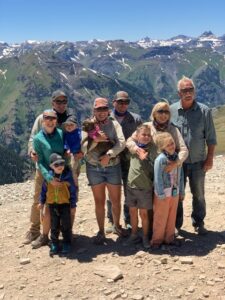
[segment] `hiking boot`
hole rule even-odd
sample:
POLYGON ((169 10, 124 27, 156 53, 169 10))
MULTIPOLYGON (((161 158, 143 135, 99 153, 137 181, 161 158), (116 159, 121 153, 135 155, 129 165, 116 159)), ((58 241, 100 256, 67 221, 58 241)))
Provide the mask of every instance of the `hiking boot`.
POLYGON ((26 233, 25 240, 24 239, 23 244, 29 244, 33 241, 35 240, 40 236, 40 232, 33 232, 29 231, 26 233))
POLYGON ((175 228, 175 234, 174 235, 176 239, 180 234, 180 228, 175 228))
POLYGON ((131 223, 130 225, 130 221, 125 221, 125 227, 127 230, 131 230, 132 228, 131 223))
POLYGON ((95 237, 94 238, 93 243, 96 245, 104 245, 104 244, 106 241, 105 234, 100 231, 99 231, 95 237))
POLYGON ((120 237, 127 237, 129 233, 128 232, 128 231, 121 227, 123 226, 119 225, 120 226, 113 225, 113 233, 119 236, 120 237))
POLYGON ((62 248, 62 249, 61 253, 64 254, 68 254, 71 250, 71 244, 69 243, 63 243, 62 248))
POLYGON ((108 221, 108 223, 105 229, 105 233, 108 234, 113 233, 113 223, 110 221, 108 221))
POLYGON ((205 235, 209 232, 208 231, 204 226, 205 225, 202 225, 195 227, 195 232, 199 234, 197 235, 205 235))
POLYGON ((36 240, 31 243, 33 249, 37 249, 43 246, 48 245, 49 241, 48 236, 43 234, 41 234, 36 240))
POLYGON ((58 253, 59 250, 58 245, 59 244, 53 243, 52 243, 50 249, 50 256, 58 253))
POLYGON ((143 236, 142 240, 143 246, 145 249, 150 249, 151 245, 150 247, 150 239, 149 241, 148 236, 143 236))

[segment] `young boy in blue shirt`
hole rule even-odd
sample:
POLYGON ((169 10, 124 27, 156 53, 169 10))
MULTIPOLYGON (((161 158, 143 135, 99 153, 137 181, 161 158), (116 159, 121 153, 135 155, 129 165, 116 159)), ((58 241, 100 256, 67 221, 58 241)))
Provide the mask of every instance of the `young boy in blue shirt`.
POLYGON ((40 197, 40 204, 41 214, 43 214, 44 204, 47 203, 50 212, 51 220, 51 248, 50 253, 51 255, 59 253, 59 234, 61 229, 63 238, 62 251, 63 254, 66 254, 70 251, 71 245, 72 228, 71 221, 71 215, 75 215, 75 212, 72 211, 76 209, 76 189, 72 175, 72 174, 69 168, 65 167, 65 160, 59 155, 55 153, 50 155, 50 167, 52 170, 48 172, 60 183, 55 186, 48 182, 44 181, 40 197))

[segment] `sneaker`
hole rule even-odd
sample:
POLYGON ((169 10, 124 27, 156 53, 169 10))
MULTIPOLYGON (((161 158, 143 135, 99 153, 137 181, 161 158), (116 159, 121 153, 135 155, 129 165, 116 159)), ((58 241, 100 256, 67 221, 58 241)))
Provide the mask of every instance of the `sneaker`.
POLYGON ((156 251, 161 249, 161 244, 152 244, 150 248, 152 249, 150 250, 156 251))
POLYGON ((37 249, 43 246, 48 245, 49 241, 48 236, 43 234, 41 234, 36 240, 31 243, 33 249, 37 249))
POLYGON ((120 237, 127 237, 128 235, 128 231, 121 227, 123 226, 119 225, 120 226, 113 225, 113 233, 118 235, 120 237))
POLYGON ((149 242, 148 236, 143 236, 142 240, 143 246, 145 249, 150 249, 151 245, 150 247, 150 240, 149 242))
POLYGON ((61 253, 64 254, 68 254, 71 250, 71 244, 69 243, 63 243, 62 248, 62 249, 61 253))
POLYGON ((94 238, 93 244, 94 243, 96 245, 104 245, 105 241, 106 241, 105 234, 99 231, 95 237, 94 238))
POLYGON ((202 225, 195 227, 195 232, 199 234, 197 235, 205 235, 209 232, 208 231, 204 226, 205 225, 202 225))
POLYGON ((125 221, 125 227, 127 230, 131 230, 132 228, 131 224, 129 223, 131 222, 125 221))
POLYGON ((137 244, 141 242, 141 238, 142 237, 138 236, 138 234, 131 234, 128 240, 130 243, 137 244))
POLYGON ((105 232, 107 234, 113 233, 113 223, 110 221, 108 221, 108 223, 106 227, 105 232))
POLYGON ((40 236, 40 232, 33 232, 29 231, 26 233, 25 240, 24 239, 23 244, 29 244, 33 241, 35 240, 40 236))
POLYGON ((175 234, 174 235, 176 239, 180 234, 180 228, 175 228, 175 234))
POLYGON ((50 255, 53 255, 58 253, 59 249, 58 248, 58 244, 54 243, 52 243, 50 249, 50 255))

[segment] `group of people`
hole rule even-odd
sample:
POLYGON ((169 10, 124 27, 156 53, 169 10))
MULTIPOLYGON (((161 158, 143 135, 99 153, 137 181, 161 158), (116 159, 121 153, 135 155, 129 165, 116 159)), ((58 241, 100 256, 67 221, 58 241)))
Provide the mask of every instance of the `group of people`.
POLYGON ((83 122, 82 128, 78 127, 77 121, 73 114, 67 107, 67 96, 63 91, 57 90, 52 95, 52 109, 45 110, 35 121, 28 144, 29 154, 32 160, 36 162, 35 188, 34 199, 31 211, 31 226, 26 236, 25 244, 31 243, 33 248, 38 248, 49 243, 49 232, 51 228, 51 253, 56 255, 59 251, 66 254, 70 251, 71 245, 72 230, 76 209, 76 205, 79 194, 78 178, 80 170, 80 160, 85 161, 87 178, 93 194, 95 205, 95 212, 99 230, 93 241, 98 245, 105 244, 105 233, 114 233, 121 237, 128 237, 126 241, 127 245, 134 244, 142 242, 144 249, 159 249, 163 243, 170 245, 175 243, 175 236, 178 235, 183 223, 183 202, 186 182, 188 177, 192 196, 192 224, 196 232, 201 235, 208 233, 203 221, 206 215, 206 207, 204 191, 205 173, 212 168, 214 151, 216 143, 216 134, 210 109, 195 100, 195 87, 193 81, 187 77, 183 77, 178 83, 177 87, 180 100, 170 106, 168 102, 164 100, 159 102, 153 107, 149 122, 143 123, 140 116, 128 110, 130 99, 127 92, 121 90, 115 94, 112 104, 114 109, 109 109, 109 101, 105 98, 95 98, 93 106, 93 115, 83 122), (121 198, 122 184, 123 182, 124 202, 123 208, 125 228, 121 227, 121 198), (108 196, 107 205, 107 213, 108 223, 105 229, 105 213, 106 195, 108 196), (142 224, 142 236, 138 230, 138 213, 142 224), (63 235, 62 248, 59 242, 59 231, 63 235), (42 223, 42 234, 40 227, 42 223))

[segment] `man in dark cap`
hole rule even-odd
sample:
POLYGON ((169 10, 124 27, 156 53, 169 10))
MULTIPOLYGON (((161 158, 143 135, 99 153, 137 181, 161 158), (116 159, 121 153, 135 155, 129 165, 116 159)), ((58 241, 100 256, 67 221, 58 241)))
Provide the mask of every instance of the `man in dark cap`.
MULTIPOLYGON (((126 141, 136 129, 142 122, 140 115, 127 111, 130 103, 130 98, 127 92, 123 91, 119 91, 114 95, 113 102, 114 107, 111 113, 111 117, 119 122, 122 128, 123 133, 126 141)), ((130 157, 129 152, 126 147, 120 154, 121 167, 123 184, 124 190, 124 197, 126 197, 126 190, 128 174, 130 163, 130 157)), ((108 226, 106 229, 106 233, 109 233, 113 231, 113 222, 111 208, 111 203, 109 199, 107 202, 107 208, 108 226)), ((130 221, 129 209, 124 203, 124 219, 126 228, 131 228, 130 221)))

